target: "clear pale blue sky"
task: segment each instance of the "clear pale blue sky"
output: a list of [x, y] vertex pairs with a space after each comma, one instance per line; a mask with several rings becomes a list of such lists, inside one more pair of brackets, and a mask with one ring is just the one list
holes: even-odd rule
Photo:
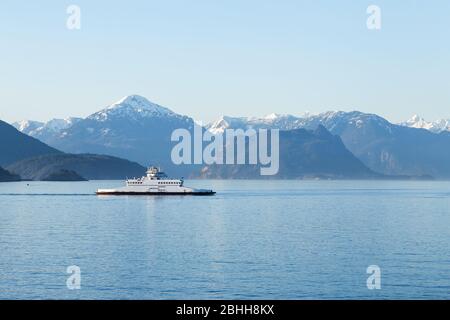
[[[363, 0], [323, 1], [206, 0], [178, 1], [169, 0], [151, 1], [40, 1], [2, 0], [0, 4], [0, 119], [11, 121], [26, 119], [46, 120], [55, 117], [86, 116], [128, 94], [140, 94], [179, 113], [187, 114], [205, 122], [223, 115], [262, 115], [274, 112], [298, 114], [308, 111], [315, 113], [328, 110], [358, 110], [377, 113], [393, 121], [404, 120], [416, 112], [430, 120], [443, 117], [450, 118], [450, 1]], [[380, 5], [382, 12], [382, 30], [370, 32], [366, 27], [366, 8], [371, 4]], [[66, 7], [74, 3], [81, 7], [81, 31], [69, 31], [66, 27]]]

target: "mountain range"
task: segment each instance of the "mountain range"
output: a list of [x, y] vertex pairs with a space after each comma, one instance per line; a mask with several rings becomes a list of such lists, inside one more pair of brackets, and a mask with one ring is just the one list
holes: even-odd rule
[[138, 164], [127, 160], [111, 156], [90, 154], [68, 154], [54, 148], [50, 147], [42, 142], [19, 131], [5, 122], [0, 121], [0, 181], [17, 181], [21, 179], [32, 180], [54, 180], [58, 179], [65, 180], [104, 179], [123, 179], [127, 176], [140, 176], [144, 174], [146, 169]]
[[[299, 117], [287, 114], [279, 114], [273, 113], [261, 118], [255, 117], [237, 117], [223, 116], [217, 120], [210, 123], [206, 126], [211, 133], [220, 133], [227, 128], [264, 128], [268, 129], [273, 128], [277, 128], [287, 130], [309, 127], [309, 123], [322, 122], [327, 118], [333, 118], [336, 114], [341, 115], [345, 114], [344, 112], [330, 111], [317, 115], [312, 115], [306, 112], [303, 116]], [[433, 122], [429, 122], [417, 115], [415, 115], [406, 121], [398, 123], [398, 125], [418, 129], [425, 129], [434, 133], [439, 133], [447, 131], [450, 131], [450, 119], [441, 119]]]
[[[44, 154], [25, 158], [8, 165], [6, 169], [28, 180], [51, 180], [62, 172], [66, 174], [73, 173], [65, 178], [70, 179], [75, 173], [86, 179], [123, 179], [125, 172], [132, 172], [132, 176], [139, 176], [145, 172], [145, 168], [137, 164], [131, 169], [132, 163], [117, 165], [113, 171], [111, 155], [118, 156], [142, 163], [160, 165], [172, 175], [182, 175], [190, 177], [219, 178], [258, 178], [251, 166], [220, 166], [202, 167], [202, 165], [190, 165], [174, 166], [170, 157], [171, 151], [174, 144], [170, 139], [173, 130], [183, 128], [192, 133], [195, 121], [190, 117], [179, 115], [164, 107], [153, 103], [142, 97], [133, 95], [126, 97], [115, 103], [106, 107], [84, 119], [78, 119], [70, 125], [51, 126], [33, 121], [25, 121], [15, 124], [18, 129], [40, 138], [47, 143], [64, 152], [57, 154]], [[334, 136], [321, 126], [314, 131], [302, 130], [284, 131], [280, 134], [281, 154], [281, 166], [279, 174], [271, 178], [374, 178], [379, 176], [365, 166], [346, 149], [339, 137]], [[51, 134], [42, 135], [43, 129], [49, 127], [53, 129], [44, 131]], [[86, 153], [107, 154], [111, 156], [100, 156]], [[237, 171], [238, 175], [232, 173]]]
[[172, 164], [170, 154], [172, 144], [170, 140], [172, 131], [179, 128], [193, 130], [194, 120], [189, 117], [180, 115], [162, 106], [155, 104], [140, 96], [132, 95], [126, 97], [115, 103], [102, 109], [84, 119], [73, 121], [72, 125], [45, 136], [36, 135], [37, 130], [29, 131], [31, 135], [37, 137], [47, 144], [59, 150], [70, 153], [86, 153], [105, 154], [131, 160], [145, 165], [156, 164], [162, 165], [175, 174], [187, 174], [188, 172]]
[[43, 122], [26, 120], [12, 123], [15, 128], [21, 132], [33, 137], [42, 141], [46, 141], [58, 135], [61, 131], [66, 129], [70, 127], [74, 124], [83, 119], [79, 118], [73, 117], [72, 118], [62, 119], [53, 119], [47, 122]]
[[[450, 179], [450, 132], [443, 120], [440, 129], [427, 125], [418, 116], [402, 124], [394, 124], [377, 115], [359, 112], [330, 111], [316, 115], [307, 114], [300, 116], [272, 114], [262, 118], [253, 117], [249, 118], [224, 116], [204, 127], [215, 135], [227, 129], [245, 129], [254, 128], [279, 129], [285, 131], [304, 129], [314, 132], [321, 125], [333, 135], [339, 137], [344, 147], [365, 165], [369, 170], [378, 174], [393, 176], [431, 176], [441, 179]], [[176, 166], [171, 162], [170, 153], [175, 143], [169, 140], [174, 129], [184, 128], [192, 132], [195, 120], [187, 116], [178, 114], [143, 97], [136, 95], [130, 95], [83, 119], [73, 118], [68, 125], [51, 126], [54, 130], [42, 130], [47, 125], [30, 121], [15, 124], [18, 129], [40, 139], [51, 147], [70, 153], [87, 153], [104, 154], [131, 160], [145, 166], [152, 164], [162, 165], [171, 174], [178, 175], [195, 176], [200, 168], [195, 166]], [[315, 158], [320, 162], [322, 157], [328, 161], [339, 161], [335, 157], [330, 159], [322, 149]], [[288, 163], [281, 159], [284, 166], [292, 169], [298, 159], [293, 159], [286, 155], [292, 163]], [[305, 145], [300, 139], [297, 144], [290, 147], [307, 152], [303, 147]], [[281, 136], [285, 139], [292, 138], [288, 133]], [[301, 173], [292, 171], [295, 176]], [[314, 141], [318, 137], [310, 136]], [[317, 167], [314, 172], [320, 171]]]
[[[383, 175], [378, 174], [369, 169], [346, 148], [342, 142], [339, 136], [333, 135], [324, 127], [320, 125], [314, 130], [297, 129], [280, 131], [279, 136], [279, 170], [277, 174], [272, 176], [260, 176], [260, 165], [215, 165], [207, 166], [202, 169], [202, 178], [226, 179], [230, 178], [239, 179], [257, 179], [261, 178], [284, 179], [376, 179], [383, 178]], [[250, 150], [247, 146], [245, 150]]]
[[333, 134], [340, 136], [346, 147], [369, 168], [376, 172], [388, 175], [401, 175], [422, 176], [429, 175], [439, 178], [450, 179], [450, 132], [444, 131], [437, 133], [423, 129], [394, 124], [377, 115], [364, 113], [356, 111], [351, 112], [331, 111], [316, 115], [308, 115], [302, 118], [289, 115], [282, 115], [259, 118], [242, 118], [224, 117], [208, 125], [207, 129], [214, 133], [219, 133], [227, 129], [241, 129], [258, 128], [289, 130], [301, 128], [313, 130], [319, 125], [323, 125]]

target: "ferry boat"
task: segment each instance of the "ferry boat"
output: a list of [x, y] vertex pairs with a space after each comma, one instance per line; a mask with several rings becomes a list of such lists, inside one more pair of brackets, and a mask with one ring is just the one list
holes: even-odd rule
[[158, 168], [154, 167], [151, 167], [147, 170], [146, 175], [140, 178], [128, 179], [127, 178], [125, 187], [114, 189], [98, 189], [96, 192], [97, 195], [215, 195], [214, 191], [206, 189], [196, 189], [184, 186], [184, 182], [183, 179], [171, 179], [167, 177], [167, 175]]

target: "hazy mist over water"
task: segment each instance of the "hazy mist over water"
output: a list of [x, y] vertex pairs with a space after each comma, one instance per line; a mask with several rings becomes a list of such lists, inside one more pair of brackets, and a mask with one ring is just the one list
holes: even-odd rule
[[[122, 186], [122, 181], [95, 181], [74, 183], [26, 182], [0, 184], [0, 299], [310, 299], [354, 298], [371, 299], [450, 299], [450, 182], [408, 181], [214, 181], [186, 181], [187, 186], [211, 188], [218, 192], [214, 197], [152, 196], [97, 197], [93, 194], [97, 188]], [[81, 268], [81, 290], [70, 290], [66, 287], [67, 267], [75, 264]], [[367, 290], [368, 265], [378, 265], [381, 269], [381, 290]]]

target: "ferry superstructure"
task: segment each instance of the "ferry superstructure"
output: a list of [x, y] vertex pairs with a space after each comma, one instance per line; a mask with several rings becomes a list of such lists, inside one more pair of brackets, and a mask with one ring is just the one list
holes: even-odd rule
[[168, 176], [157, 167], [150, 167], [147, 171], [145, 176], [139, 178], [127, 179], [125, 187], [114, 189], [98, 189], [96, 192], [97, 195], [215, 195], [214, 191], [206, 189], [197, 189], [184, 186], [184, 182], [183, 179], [174, 179], [168, 178]]

